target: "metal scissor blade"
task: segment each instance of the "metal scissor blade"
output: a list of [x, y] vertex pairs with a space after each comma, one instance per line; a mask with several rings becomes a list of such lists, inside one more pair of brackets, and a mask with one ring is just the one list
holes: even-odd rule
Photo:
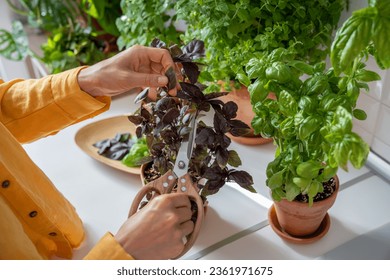
[[197, 124], [196, 119], [196, 115], [195, 115], [191, 117], [189, 129], [190, 128], [190, 132], [188, 140], [182, 142], [178, 152], [175, 164], [173, 171], [178, 178], [182, 176], [188, 172], [189, 164], [190, 159], [191, 159], [194, 142], [194, 141], [196, 134]]

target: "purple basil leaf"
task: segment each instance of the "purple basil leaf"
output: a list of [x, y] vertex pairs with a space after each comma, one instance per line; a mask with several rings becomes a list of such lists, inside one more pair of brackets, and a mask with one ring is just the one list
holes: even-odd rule
[[176, 104], [173, 98], [169, 97], [164, 97], [166, 98], [162, 98], [156, 102], [156, 110], [159, 111], [165, 111], [171, 108], [176, 106]]
[[151, 47], [160, 48], [166, 48], [166, 43], [157, 38], [154, 38], [151, 43], [150, 45]]
[[213, 93], [209, 93], [206, 95], [206, 99], [209, 100], [221, 97], [222, 96], [224, 96], [230, 93], [228, 92], [211, 92]]
[[129, 115], [128, 117], [129, 121], [136, 125], [138, 125], [142, 123], [144, 119], [142, 116], [136, 115]]
[[216, 152], [216, 160], [218, 164], [221, 168], [223, 168], [227, 165], [229, 157], [229, 153], [226, 149], [218, 148]]
[[106, 139], [99, 141], [93, 144], [94, 147], [99, 148], [100, 148], [108, 144], [109, 146], [110, 144], [110, 139]]
[[204, 42], [200, 40], [192, 40], [192, 41], [187, 44], [187, 45], [183, 47], [183, 53], [188, 54], [190, 55], [191, 59], [195, 59], [200, 58], [205, 56], [205, 51]]
[[173, 58], [178, 57], [183, 54], [183, 52], [179, 46], [175, 44], [169, 47], [169, 49], [170, 53]]
[[165, 73], [166, 77], [167, 75], [168, 81], [168, 90], [170, 90], [176, 87], [177, 82], [176, 78], [176, 74], [173, 68], [171, 66]]
[[199, 102], [205, 100], [205, 97], [201, 90], [195, 85], [188, 83], [184, 82], [180, 82], [180, 85], [182, 89], [187, 95], [191, 97], [191, 100], [195, 102], [196, 103], [201, 103]]
[[142, 138], [143, 134], [142, 131], [143, 133], [143, 127], [139, 126], [136, 128], [136, 134], [137, 138]]
[[202, 111], [206, 112], [210, 111], [211, 106], [210, 105], [209, 103], [205, 102], [201, 102], [201, 103], [197, 105], [197, 109], [198, 111]]
[[223, 116], [223, 115], [218, 112], [215, 112], [214, 117], [213, 124], [215, 129], [218, 134], [223, 134], [229, 131], [230, 127], [228, 123], [224, 117]]
[[215, 133], [213, 130], [213, 129], [207, 127], [201, 129], [196, 136], [195, 141], [196, 144], [199, 145], [206, 145], [208, 146], [213, 144], [215, 139]]
[[182, 66], [184, 71], [185, 76], [187, 76], [191, 83], [194, 84], [196, 83], [200, 74], [199, 68], [197, 64], [192, 62], [182, 62]]
[[231, 139], [227, 136], [224, 134], [220, 134], [216, 137], [218, 137], [216, 141], [220, 144], [221, 148], [224, 148], [225, 149], [229, 147], [231, 143]]
[[205, 187], [206, 188], [210, 191], [214, 191], [216, 192], [225, 185], [225, 181], [223, 180], [210, 180], [206, 182]]
[[176, 108], [170, 108], [163, 117], [162, 119], [162, 123], [165, 125], [169, 124], [175, 121], [180, 114], [180, 111]]
[[230, 102], [225, 103], [223, 107], [223, 112], [224, 116], [228, 119], [232, 119], [236, 117], [237, 115], [237, 113], [238, 107], [236, 103], [232, 101], [228, 101]]
[[239, 120], [230, 120], [229, 123], [231, 127], [230, 133], [234, 136], [243, 136], [249, 133], [250, 131], [250, 127], [246, 124], [243, 122]]
[[251, 175], [245, 171], [240, 171], [234, 170], [230, 172], [229, 171], [228, 180], [231, 181], [232, 181], [238, 184], [242, 187], [245, 188], [253, 185], [253, 179]]
[[146, 120], [150, 120], [152, 117], [148, 110], [142, 107], [141, 110], [141, 116]]

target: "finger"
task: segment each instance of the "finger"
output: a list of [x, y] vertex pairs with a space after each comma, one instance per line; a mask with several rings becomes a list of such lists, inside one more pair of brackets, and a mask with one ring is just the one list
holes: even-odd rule
[[155, 74], [139, 73], [134, 72], [132, 75], [132, 83], [134, 83], [134, 86], [145, 87], [163, 87], [167, 85], [168, 83], [168, 79], [166, 76], [162, 75]]
[[186, 207], [190, 209], [191, 209], [191, 203], [189, 198], [187, 194], [183, 193], [172, 193], [170, 194], [169, 194], [172, 200], [174, 207], [178, 208], [182, 207]]
[[180, 225], [180, 229], [182, 230], [184, 236], [186, 236], [192, 233], [194, 229], [194, 222], [190, 220], [185, 222]]
[[191, 220], [192, 214], [192, 212], [190, 208], [186, 207], [181, 207], [176, 209], [176, 213], [178, 217], [178, 221], [180, 224], [188, 221]]
[[163, 67], [163, 71], [161, 74], [165, 73], [170, 67], [175, 68], [175, 65], [170, 54], [168, 50], [164, 49], [152, 48], [150, 47], [148, 48], [150, 60], [154, 62], [160, 63]]

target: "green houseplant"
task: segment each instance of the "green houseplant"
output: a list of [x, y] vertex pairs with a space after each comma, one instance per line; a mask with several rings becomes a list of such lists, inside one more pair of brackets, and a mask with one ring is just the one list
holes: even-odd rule
[[[250, 125], [253, 114], [248, 114], [250, 106], [248, 91], [242, 85], [248, 84], [244, 70], [244, 65], [253, 57], [262, 52], [269, 52], [277, 48], [295, 48], [297, 59], [314, 63], [322, 60], [326, 57], [331, 41], [332, 32], [336, 27], [342, 10], [345, 4], [345, 0], [331, 0], [327, 1], [317, 0], [294, 1], [264, 0], [259, 1], [239, 0], [215, 0], [192, 1], [178, 0], [175, 7], [178, 18], [187, 21], [187, 28], [185, 38], [198, 38], [204, 40], [208, 48], [204, 62], [207, 65], [200, 78], [201, 81], [210, 84], [209, 89], [213, 91], [222, 84], [224, 89], [233, 92], [223, 99], [234, 98], [234, 102], [247, 103], [239, 106], [240, 118]], [[243, 91], [236, 91], [242, 87]]]
[[175, 13], [171, 14], [169, 12], [173, 12], [175, 2], [166, 0], [122, 0], [121, 3], [122, 15], [116, 19], [116, 23], [120, 32], [120, 35], [118, 39], [118, 45], [120, 49], [126, 48], [135, 44], [146, 45], [150, 44], [155, 37], [169, 43], [179, 43], [180, 32], [176, 30], [175, 23], [177, 17]]
[[[252, 122], [256, 132], [273, 138], [277, 147], [274, 160], [268, 164], [266, 183], [270, 190], [275, 203], [269, 213], [270, 222], [274, 230], [289, 241], [303, 243], [312, 241], [326, 233], [329, 226], [329, 219], [324, 212], [333, 204], [337, 190], [337, 171], [339, 167], [347, 171], [349, 162], [357, 169], [363, 166], [369, 152], [369, 147], [358, 134], [353, 132], [353, 118], [364, 120], [367, 116], [363, 110], [356, 108], [357, 101], [362, 90], [370, 91], [367, 83], [381, 78], [377, 73], [367, 70], [365, 63], [372, 55], [383, 70], [389, 68], [389, 48], [388, 50], [390, 4], [383, 0], [369, 1], [369, 6], [354, 12], [344, 23], [337, 32], [330, 53], [331, 67], [327, 68], [325, 61], [318, 63], [309, 63], [296, 59], [295, 49], [279, 49], [253, 59], [246, 65], [247, 81], [251, 81], [249, 87], [253, 109], [256, 115]], [[318, 216], [317, 224], [311, 230], [305, 232], [306, 236], [295, 237], [303, 233], [299, 230], [292, 229], [288, 223], [302, 224], [301, 220], [297, 218], [297, 209], [312, 209], [318, 206], [325, 211]], [[287, 210], [296, 217], [282, 217], [286, 204], [293, 204], [295, 208]], [[269, 91], [275, 92], [276, 100], [270, 100], [266, 98]], [[303, 223], [309, 224], [307, 218]]]
[[[348, 161], [356, 168], [362, 167], [368, 155], [369, 147], [360, 136], [352, 131], [352, 121], [353, 117], [363, 120], [367, 117], [364, 111], [356, 108], [356, 103], [361, 89], [368, 89], [367, 82], [380, 79], [376, 73], [365, 69], [364, 62], [368, 54], [367, 50], [362, 52], [354, 59], [354, 65], [351, 70], [343, 75], [337, 75], [333, 68], [326, 69], [325, 62], [312, 64], [297, 60], [293, 49], [276, 49], [269, 54], [265, 54], [251, 60], [246, 67], [248, 78], [254, 80], [249, 87], [252, 99], [253, 109], [256, 115], [252, 122], [255, 131], [267, 137], [272, 137], [277, 147], [274, 160], [268, 164], [266, 184], [270, 189], [275, 205], [277, 217], [280, 213], [278, 201], [285, 203], [289, 201], [299, 201], [304, 208], [314, 207], [317, 201], [326, 200], [337, 188], [329, 188], [330, 183], [337, 180], [336, 175], [339, 167], [348, 170]], [[265, 98], [270, 90], [276, 94], [275, 100]], [[318, 229], [326, 213], [325, 209], [314, 229]], [[297, 231], [291, 231], [295, 235]]]
[[200, 189], [199, 193], [203, 198], [216, 193], [229, 181], [235, 182], [247, 190], [254, 191], [252, 178], [247, 172], [234, 169], [242, 163], [236, 151], [229, 149], [231, 141], [226, 135], [227, 131], [237, 136], [245, 132], [249, 127], [240, 121], [234, 119], [238, 107], [232, 102], [224, 103], [216, 98], [227, 92], [218, 92], [207, 94], [203, 93], [204, 87], [197, 82], [200, 71], [197, 64], [191, 60], [204, 56], [204, 45], [202, 41], [194, 40], [181, 48], [176, 45], [168, 45], [157, 39], [152, 42], [152, 46], [169, 50], [175, 62], [180, 64], [182, 68], [182, 79], [180, 83], [181, 88], [175, 98], [167, 94], [168, 90], [176, 86], [176, 80], [174, 71], [167, 72], [170, 82], [168, 88], [160, 88], [158, 97], [156, 101], [149, 101], [147, 97], [147, 89], [140, 93], [136, 99], [141, 105], [138, 111], [134, 114], [129, 116], [129, 120], [137, 126], [136, 135], [140, 138], [145, 136], [150, 155], [141, 161], [145, 164], [150, 163], [147, 170], [150, 178], [146, 181], [152, 180], [164, 174], [173, 167], [181, 141], [187, 137], [189, 133], [188, 125], [190, 116], [201, 116], [213, 109], [212, 125], [202, 121], [197, 126], [195, 142], [189, 167], [191, 177]]
[[115, 24], [111, 17], [116, 17], [120, 15], [120, 11], [119, 0], [113, 1], [109, 3], [93, 0], [86, 0], [78, 1], [74, 0], [60, 1], [47, 1], [41, 0], [35, 1], [17, 0], [18, 6], [15, 6], [15, 2], [8, 0], [7, 1], [12, 10], [27, 19], [27, 23], [29, 27], [39, 30], [47, 35], [47, 41], [42, 47], [43, 55], [41, 56], [35, 53], [29, 46], [28, 37], [24, 31], [22, 23], [18, 21], [13, 24], [12, 31], [0, 30], [0, 53], [9, 59], [20, 60], [24, 59], [28, 55], [32, 56], [43, 62], [50, 73], [55, 73], [82, 65], [91, 64], [95, 63], [117, 52], [116, 43], [116, 38], [119, 34]]

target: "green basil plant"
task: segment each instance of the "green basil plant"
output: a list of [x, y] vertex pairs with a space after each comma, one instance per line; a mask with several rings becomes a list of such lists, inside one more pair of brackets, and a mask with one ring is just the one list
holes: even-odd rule
[[[359, 135], [352, 131], [352, 121], [354, 117], [363, 120], [367, 117], [363, 110], [356, 108], [356, 103], [361, 89], [368, 90], [367, 82], [379, 80], [380, 76], [374, 72], [365, 69], [365, 61], [369, 55], [367, 50], [360, 53], [354, 61], [353, 67], [345, 74], [337, 75], [333, 68], [327, 68], [325, 62], [311, 64], [296, 59], [296, 52], [292, 49], [278, 48], [268, 54], [263, 54], [251, 59], [246, 66], [246, 76], [241, 80], [247, 83], [255, 116], [252, 122], [255, 133], [260, 134], [265, 137], [272, 137], [277, 147], [274, 160], [268, 164], [266, 185], [271, 189], [273, 199], [278, 201], [282, 199], [294, 200], [299, 194], [307, 195], [309, 204], [312, 205], [314, 196], [323, 191], [323, 182], [327, 181], [337, 173], [339, 167], [347, 171], [349, 162], [356, 168], [361, 168], [365, 162], [369, 152], [369, 147]], [[276, 99], [266, 98], [270, 92], [275, 93]]]

